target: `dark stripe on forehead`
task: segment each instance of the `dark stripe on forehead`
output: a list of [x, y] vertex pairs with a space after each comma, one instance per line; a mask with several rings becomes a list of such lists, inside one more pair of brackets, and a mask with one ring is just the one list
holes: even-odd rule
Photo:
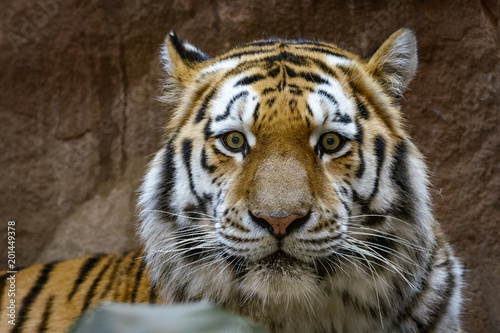
[[319, 90], [318, 93], [319, 94], [324, 97], [334, 106], [337, 111], [339, 107], [339, 104], [335, 97], [329, 93], [323, 90]]
[[294, 54], [286, 51], [283, 51], [276, 55], [269, 56], [262, 59], [262, 60], [270, 63], [279, 62], [286, 62], [291, 63], [297, 65], [303, 65], [307, 64], [303, 56]]
[[234, 58], [238, 58], [249, 55], [253, 55], [260, 54], [269, 53], [272, 51], [268, 50], [257, 49], [255, 50], [246, 50], [240, 51], [235, 53], [231, 53], [219, 59], [219, 61], [221, 61]]
[[301, 73], [297, 76], [299, 76], [305, 79], [306, 81], [311, 82], [317, 84], [321, 84], [330, 85], [328, 81], [322, 78], [318, 75], [313, 73]]
[[243, 91], [234, 96], [232, 98], [229, 102], [225, 110], [224, 114], [220, 115], [217, 116], [215, 120], [217, 122], [224, 120], [230, 115], [230, 112], [234, 103], [239, 99], [248, 95], [248, 91]]
[[261, 95], [266, 95], [272, 92], [273, 92], [277, 90], [274, 88], [265, 88], [261, 93]]
[[253, 75], [243, 78], [237, 82], [234, 86], [235, 87], [245, 85], [250, 85], [256, 82], [266, 79], [266, 77], [260, 74], [257, 74]]
[[198, 112], [196, 117], [195, 122], [198, 123], [202, 121], [205, 115], [207, 107], [215, 93], [216, 90], [214, 88], [207, 96], [204, 100], [204, 101]]
[[306, 50], [308, 51], [320, 53], [330, 55], [344, 59], [348, 59], [346, 56], [333, 51], [333, 50], [324, 47], [320, 47], [300, 46], [296, 46], [297, 49]]

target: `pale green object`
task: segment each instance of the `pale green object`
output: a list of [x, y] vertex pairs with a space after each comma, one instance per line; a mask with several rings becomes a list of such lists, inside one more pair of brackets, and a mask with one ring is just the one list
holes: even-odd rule
[[98, 307], [84, 314], [71, 329], [69, 333], [266, 333], [267, 331], [260, 326], [252, 323], [247, 319], [229, 314], [212, 304], [205, 302], [191, 303], [179, 305], [165, 306], [135, 304], [109, 303]]

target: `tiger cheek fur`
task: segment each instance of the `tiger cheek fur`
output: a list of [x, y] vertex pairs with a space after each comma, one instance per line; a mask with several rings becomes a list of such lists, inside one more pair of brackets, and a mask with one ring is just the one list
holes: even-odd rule
[[140, 236], [144, 244], [150, 277], [165, 303], [209, 300], [236, 314], [247, 316], [277, 332], [460, 332], [459, 310], [460, 306], [461, 268], [432, 215], [425, 163], [405, 131], [399, 104], [402, 94], [415, 74], [417, 64], [415, 36], [411, 30], [401, 29], [394, 34], [366, 61], [333, 45], [319, 42], [272, 39], [250, 43], [212, 59], [171, 33], [161, 54], [168, 75], [165, 100], [175, 107], [168, 127], [169, 133], [165, 146], [152, 162], [142, 188]]

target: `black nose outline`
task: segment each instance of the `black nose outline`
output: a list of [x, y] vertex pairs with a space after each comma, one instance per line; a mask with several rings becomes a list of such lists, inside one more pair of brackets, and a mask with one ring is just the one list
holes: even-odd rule
[[[299, 228], [308, 222], [311, 216], [311, 211], [309, 211], [305, 215], [294, 220], [287, 226], [284, 234], [275, 234], [273, 226], [269, 222], [263, 218], [259, 218], [250, 211], [249, 210], [249, 214], [254, 223], [255, 223], [261, 227], [266, 230], [272, 235], [279, 240], [280, 240], [287, 236], [294, 230]], [[293, 213], [288, 216], [294, 215]], [[294, 214], [297, 215], [299, 214]]]

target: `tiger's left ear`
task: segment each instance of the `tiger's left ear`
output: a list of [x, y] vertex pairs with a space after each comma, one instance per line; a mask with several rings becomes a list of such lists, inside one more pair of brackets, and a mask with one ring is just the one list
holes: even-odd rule
[[211, 58], [189, 43], [180, 39], [173, 30], [167, 36], [161, 51], [160, 57], [167, 77], [168, 84], [172, 84], [181, 90], [186, 87], [189, 83], [195, 79], [196, 74], [201, 67], [200, 64]]
[[381, 45], [370, 59], [368, 63], [368, 70], [382, 86], [390, 96], [397, 99], [401, 97], [414, 77], [415, 76], [418, 63], [417, 48], [417, 43], [415, 34], [413, 30], [406, 28], [402, 28], [394, 33]]

